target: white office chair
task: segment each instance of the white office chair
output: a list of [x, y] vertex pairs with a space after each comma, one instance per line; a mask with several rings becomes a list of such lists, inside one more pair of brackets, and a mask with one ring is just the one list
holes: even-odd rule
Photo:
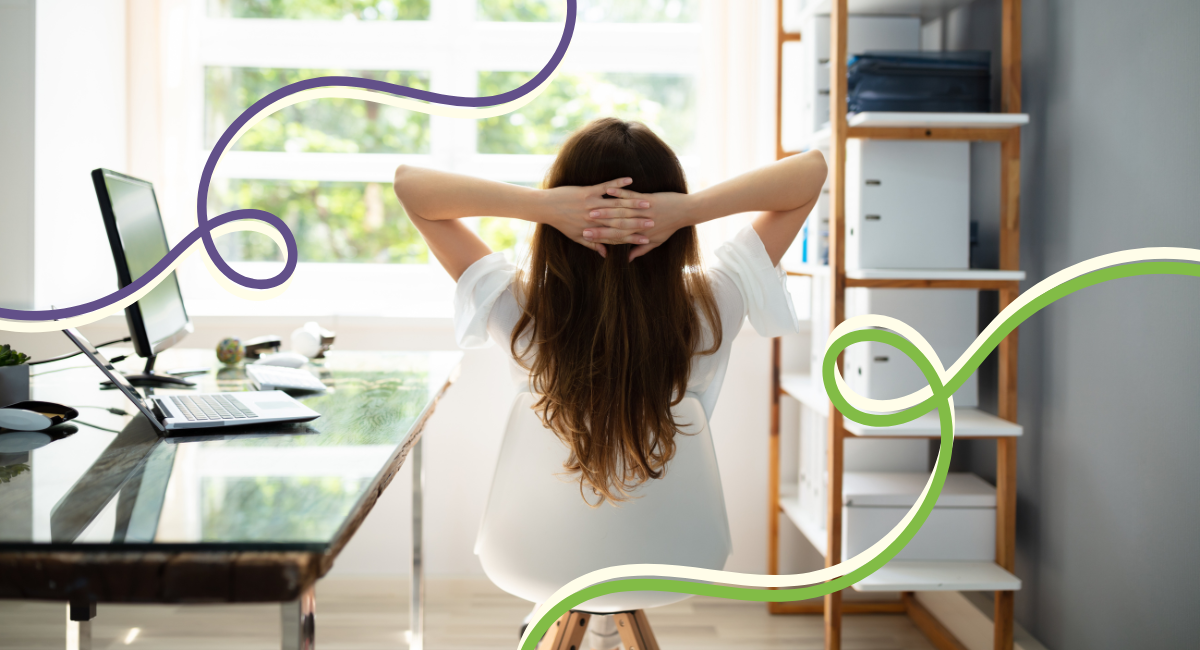
[[[514, 400], [475, 550], [489, 579], [505, 591], [535, 603], [543, 602], [566, 583], [591, 571], [616, 565], [650, 563], [722, 569], [731, 551], [730, 532], [719, 472], [707, 420], [699, 400], [688, 396], [671, 411], [688, 435], [676, 436], [676, 452], [662, 479], [647, 481], [634, 493], [638, 497], [615, 506], [589, 507], [580, 496], [578, 477], [566, 476], [563, 464], [569, 449], [543, 425], [532, 408], [536, 397], [522, 392]], [[663, 592], [616, 593], [588, 601], [563, 617], [543, 640], [541, 648], [586, 650], [578, 647], [591, 614], [612, 614], [624, 648], [655, 650], [657, 645], [641, 610], [685, 600], [689, 595]]]

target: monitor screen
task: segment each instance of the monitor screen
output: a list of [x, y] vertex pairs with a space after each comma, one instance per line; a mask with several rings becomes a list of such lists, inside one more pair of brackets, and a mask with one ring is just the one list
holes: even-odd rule
[[[128, 272], [128, 282], [135, 281], [148, 271], [166, 255], [169, 249], [153, 186], [147, 182], [103, 169], [103, 177], [112, 216], [119, 238], [121, 251], [113, 250], [118, 257], [118, 267], [122, 257]], [[176, 274], [172, 273], [136, 303], [150, 351], [137, 350], [143, 357], [169, 346], [175, 340], [170, 340], [188, 327], [189, 321], [184, 305]], [[139, 338], [137, 332], [132, 332], [135, 338]], [[121, 277], [123, 286], [127, 279]]]

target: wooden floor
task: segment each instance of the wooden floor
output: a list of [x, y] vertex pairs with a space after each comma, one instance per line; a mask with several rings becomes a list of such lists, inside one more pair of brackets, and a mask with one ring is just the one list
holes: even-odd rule
[[[152, 648], [167, 649], [277, 650], [280, 646], [278, 605], [219, 606], [211, 605], [163, 606], [101, 605], [93, 625], [94, 649]], [[770, 616], [764, 605], [697, 597], [672, 606], [653, 609], [647, 613], [663, 650], [706, 649], [755, 650], [802, 650], [823, 648], [821, 616]], [[342, 578], [322, 581], [317, 588], [317, 640], [320, 650], [377, 650], [407, 648], [407, 582]], [[426, 647], [430, 650], [516, 649], [518, 625], [532, 606], [497, 589], [485, 580], [431, 580], [427, 586]], [[35, 650], [65, 647], [65, 604], [0, 600], [0, 649]], [[844, 619], [844, 650], [930, 650], [934, 648], [904, 615], [854, 615]], [[125, 641], [133, 627], [140, 630], [128, 646]]]

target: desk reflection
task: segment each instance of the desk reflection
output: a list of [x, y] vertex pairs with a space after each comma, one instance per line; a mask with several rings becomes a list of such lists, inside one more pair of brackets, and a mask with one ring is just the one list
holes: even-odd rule
[[[27, 454], [0, 454], [8, 482], [0, 482], [0, 545], [71, 545], [178, 544], [217, 544], [245, 548], [326, 549], [350, 522], [389, 463], [407, 452], [414, 426], [443, 387], [460, 356], [456, 353], [344, 353], [331, 356], [319, 370], [330, 391], [298, 398], [323, 416], [309, 423], [264, 425], [159, 436], [143, 417], [114, 416], [99, 409], [117, 407], [133, 412], [118, 392], [98, 390], [99, 371], [85, 368], [56, 372], [33, 385], [40, 398], [88, 407], [86, 418], [102, 429], [80, 425], [78, 434]], [[202, 392], [223, 392], [249, 389], [241, 370], [220, 370], [198, 378]], [[188, 391], [158, 389], [157, 395], [180, 394]], [[180, 366], [191, 360], [172, 350]]]
[[53, 507], [50, 514], [51, 543], [73, 543], [112, 499], [136, 474], [138, 478], [136, 482], [140, 487], [143, 464], [160, 441], [157, 431], [143, 416], [139, 415], [130, 421]]

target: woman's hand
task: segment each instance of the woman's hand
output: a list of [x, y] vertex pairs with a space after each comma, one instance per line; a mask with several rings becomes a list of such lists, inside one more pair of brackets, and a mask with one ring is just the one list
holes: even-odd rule
[[602, 256], [606, 255], [605, 244], [646, 244], [652, 240], [640, 232], [653, 227], [656, 223], [646, 216], [652, 202], [639, 198], [604, 198], [605, 194], [615, 197], [622, 187], [632, 183], [631, 178], [623, 178], [589, 187], [567, 186], [544, 190], [544, 215], [543, 222], [554, 227], [577, 243], [597, 251]]
[[593, 227], [583, 230], [587, 241], [603, 243], [629, 243], [636, 244], [630, 253], [630, 261], [645, 254], [665, 242], [674, 232], [683, 227], [693, 225], [689, 219], [693, 211], [693, 199], [691, 195], [672, 192], [643, 194], [611, 186], [605, 189], [606, 193], [619, 199], [648, 207], [637, 210], [637, 220], [648, 221], [651, 225], [633, 229], [634, 235], [622, 238], [622, 233], [628, 232], [634, 224], [621, 211], [601, 208], [590, 211], [588, 218]]

